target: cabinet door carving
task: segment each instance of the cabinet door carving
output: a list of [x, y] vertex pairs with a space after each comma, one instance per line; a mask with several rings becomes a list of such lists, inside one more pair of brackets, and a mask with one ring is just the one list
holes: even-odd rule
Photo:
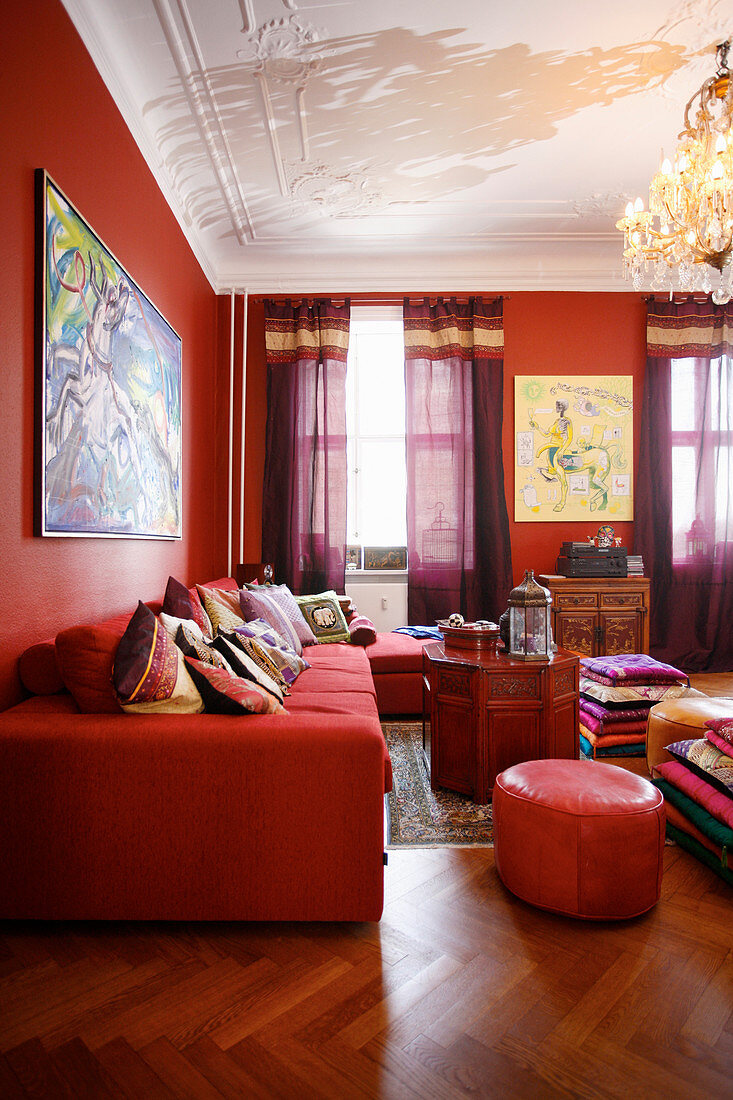
[[604, 652], [616, 654], [633, 653], [638, 653], [640, 640], [638, 618], [635, 614], [611, 613], [601, 613], [601, 628], [603, 635]]
[[594, 655], [594, 643], [598, 616], [594, 613], [582, 612], [576, 614], [558, 613], [555, 619], [555, 641], [562, 648], [569, 649], [590, 656]]

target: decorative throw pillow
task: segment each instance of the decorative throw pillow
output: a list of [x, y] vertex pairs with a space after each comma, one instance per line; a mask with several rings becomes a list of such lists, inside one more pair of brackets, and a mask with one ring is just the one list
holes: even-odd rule
[[611, 686], [621, 683], [627, 684], [690, 683], [687, 675], [676, 667], [660, 662], [646, 654], [616, 654], [594, 658], [583, 657], [580, 661], [582, 675], [587, 676], [601, 683]]
[[717, 733], [718, 736], [730, 744], [733, 744], [733, 716], [724, 718], [714, 719], [707, 720], [707, 727]]
[[201, 586], [197, 586], [204, 608], [211, 621], [213, 635], [215, 636], [218, 629], [231, 630], [244, 622], [241, 613], [234, 611], [229, 605], [224, 603], [214, 594], [214, 590], [209, 590]]
[[302, 655], [302, 643], [291, 621], [279, 605], [264, 592], [262, 585], [255, 588], [246, 587], [240, 591], [240, 606], [242, 614], [246, 621], [265, 619], [283, 637], [287, 645], [295, 651], [297, 655]]
[[210, 713], [237, 715], [252, 713], [257, 714], [280, 714], [286, 712], [280, 703], [271, 695], [250, 680], [242, 678], [187, 656], [185, 660], [190, 674], [204, 701], [204, 709]]
[[333, 642], [350, 642], [350, 632], [340, 605], [338, 596], [334, 591], [330, 590], [319, 594], [294, 597], [300, 609], [318, 644]]
[[230, 611], [241, 619], [241, 614], [239, 602], [239, 589], [229, 589], [214, 587], [210, 585], [202, 586], [197, 584], [197, 591], [205, 593], [230, 610]]
[[270, 646], [289, 647], [283, 636], [266, 620], [261, 618], [257, 618], [253, 620], [247, 621], [241, 626], [235, 627], [235, 632], [242, 636], [256, 638]]
[[181, 619], [193, 619], [201, 629], [204, 635], [211, 637], [212, 633], [211, 624], [202, 606], [200, 599], [196, 590], [189, 590], [179, 581], [171, 576], [168, 580], [162, 608], [162, 612], [170, 616]]
[[202, 661], [215, 667], [222, 668], [231, 673], [233, 671], [224, 658], [212, 644], [206, 641], [200, 633], [191, 629], [182, 623], [179, 627], [175, 639], [176, 644], [183, 654]]
[[371, 620], [364, 616], [356, 615], [349, 620], [348, 625], [350, 636], [350, 641], [354, 644], [366, 646], [376, 643], [377, 634], [375, 626]]
[[718, 789], [733, 798], [733, 758], [727, 756], [704, 738], [681, 741], [665, 746], [666, 751]]
[[[212, 644], [225, 659], [233, 672], [237, 676], [249, 679], [255, 683], [263, 690], [272, 695], [279, 703], [283, 703], [283, 691], [281, 686], [253, 660], [237, 642], [231, 640], [230, 636], [220, 632], [216, 637]], [[242, 639], [242, 644], [248, 640]]]
[[293, 627], [302, 645], [306, 646], [316, 644], [316, 639], [310, 627], [306, 621], [291, 590], [283, 583], [282, 585], [267, 585], [267, 598], [275, 602], [285, 615]]
[[[311, 666], [307, 660], [288, 647], [269, 644], [261, 636], [255, 639], [259, 647], [264, 651], [271, 662], [278, 668], [280, 675], [287, 686], [291, 685], [300, 673]], [[237, 628], [234, 633], [241, 635], [248, 624], [241, 628]], [[246, 638], [246, 634], [242, 635]]]
[[277, 684], [285, 694], [288, 690], [288, 686], [280, 671], [278, 665], [273, 662], [268, 652], [272, 647], [263, 645], [258, 639], [250, 638], [236, 631], [232, 632], [220, 632], [227, 640], [239, 650], [243, 651], [265, 674]]
[[202, 641], [210, 641], [210, 635], [206, 635], [194, 619], [184, 619], [176, 617], [160, 612], [158, 617], [161, 624], [165, 629], [171, 638], [175, 641], [180, 626], [183, 625], [193, 634]]
[[702, 693], [679, 684], [668, 685], [664, 684], [625, 686], [612, 687], [600, 684], [581, 674], [580, 681], [580, 692], [582, 697], [600, 702], [609, 709], [625, 708], [631, 705], [638, 709], [642, 704], [650, 708], [656, 702], [684, 697], [702, 696]]
[[140, 601], [118, 646], [113, 669], [113, 684], [122, 708], [129, 713], [199, 713], [203, 708], [203, 701], [185, 667], [183, 655], [151, 610]]

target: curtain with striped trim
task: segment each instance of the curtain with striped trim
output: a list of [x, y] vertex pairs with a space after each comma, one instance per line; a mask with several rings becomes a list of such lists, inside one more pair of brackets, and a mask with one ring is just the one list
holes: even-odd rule
[[262, 543], [263, 561], [273, 561], [276, 581], [287, 584], [295, 593], [306, 594], [332, 589], [343, 593], [345, 576], [347, 465], [346, 434], [346, 371], [349, 335], [350, 303], [337, 306], [327, 299], [310, 300], [264, 302], [267, 363], [267, 414]]
[[411, 624], [433, 625], [436, 620], [458, 610], [468, 620], [499, 618], [512, 586], [511, 549], [505, 496], [502, 445], [503, 393], [503, 309], [501, 300], [488, 302], [477, 296], [465, 302], [452, 298], [426, 299], [419, 303], [404, 300], [408, 540], [408, 619]]
[[647, 322], [648, 356], [644, 390], [643, 425], [636, 499], [635, 543], [651, 579], [651, 649], [654, 656], [689, 671], [727, 671], [733, 668], [733, 406], [733, 304], [719, 305], [707, 301], [649, 302]]

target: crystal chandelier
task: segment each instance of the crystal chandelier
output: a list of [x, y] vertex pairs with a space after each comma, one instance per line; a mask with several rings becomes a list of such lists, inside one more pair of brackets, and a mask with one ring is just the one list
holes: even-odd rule
[[[649, 211], [644, 210], [641, 197], [626, 206], [625, 216], [615, 224], [624, 234], [624, 275], [631, 278], [635, 290], [640, 290], [647, 276], [651, 276], [651, 287], [656, 290], [674, 289], [675, 283], [682, 292], [697, 289], [711, 294], [718, 305], [728, 302], [733, 294], [733, 135], [731, 129], [733, 106], [733, 86], [728, 65], [728, 54], [731, 44], [730, 38], [717, 47], [717, 70], [690, 99], [685, 109], [684, 125], [673, 163], [666, 158], [649, 185]], [[690, 117], [697, 101], [698, 105], [693, 122]]]

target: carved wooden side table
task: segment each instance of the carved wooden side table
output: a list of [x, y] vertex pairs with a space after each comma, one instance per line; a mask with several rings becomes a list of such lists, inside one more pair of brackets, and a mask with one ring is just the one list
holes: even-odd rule
[[578, 758], [578, 655], [560, 650], [548, 662], [528, 662], [512, 659], [494, 651], [473, 653], [446, 648], [445, 643], [429, 643], [423, 650], [423, 749], [433, 789], [441, 787], [468, 795], [476, 804], [490, 801], [496, 776], [510, 766], [533, 758]]

